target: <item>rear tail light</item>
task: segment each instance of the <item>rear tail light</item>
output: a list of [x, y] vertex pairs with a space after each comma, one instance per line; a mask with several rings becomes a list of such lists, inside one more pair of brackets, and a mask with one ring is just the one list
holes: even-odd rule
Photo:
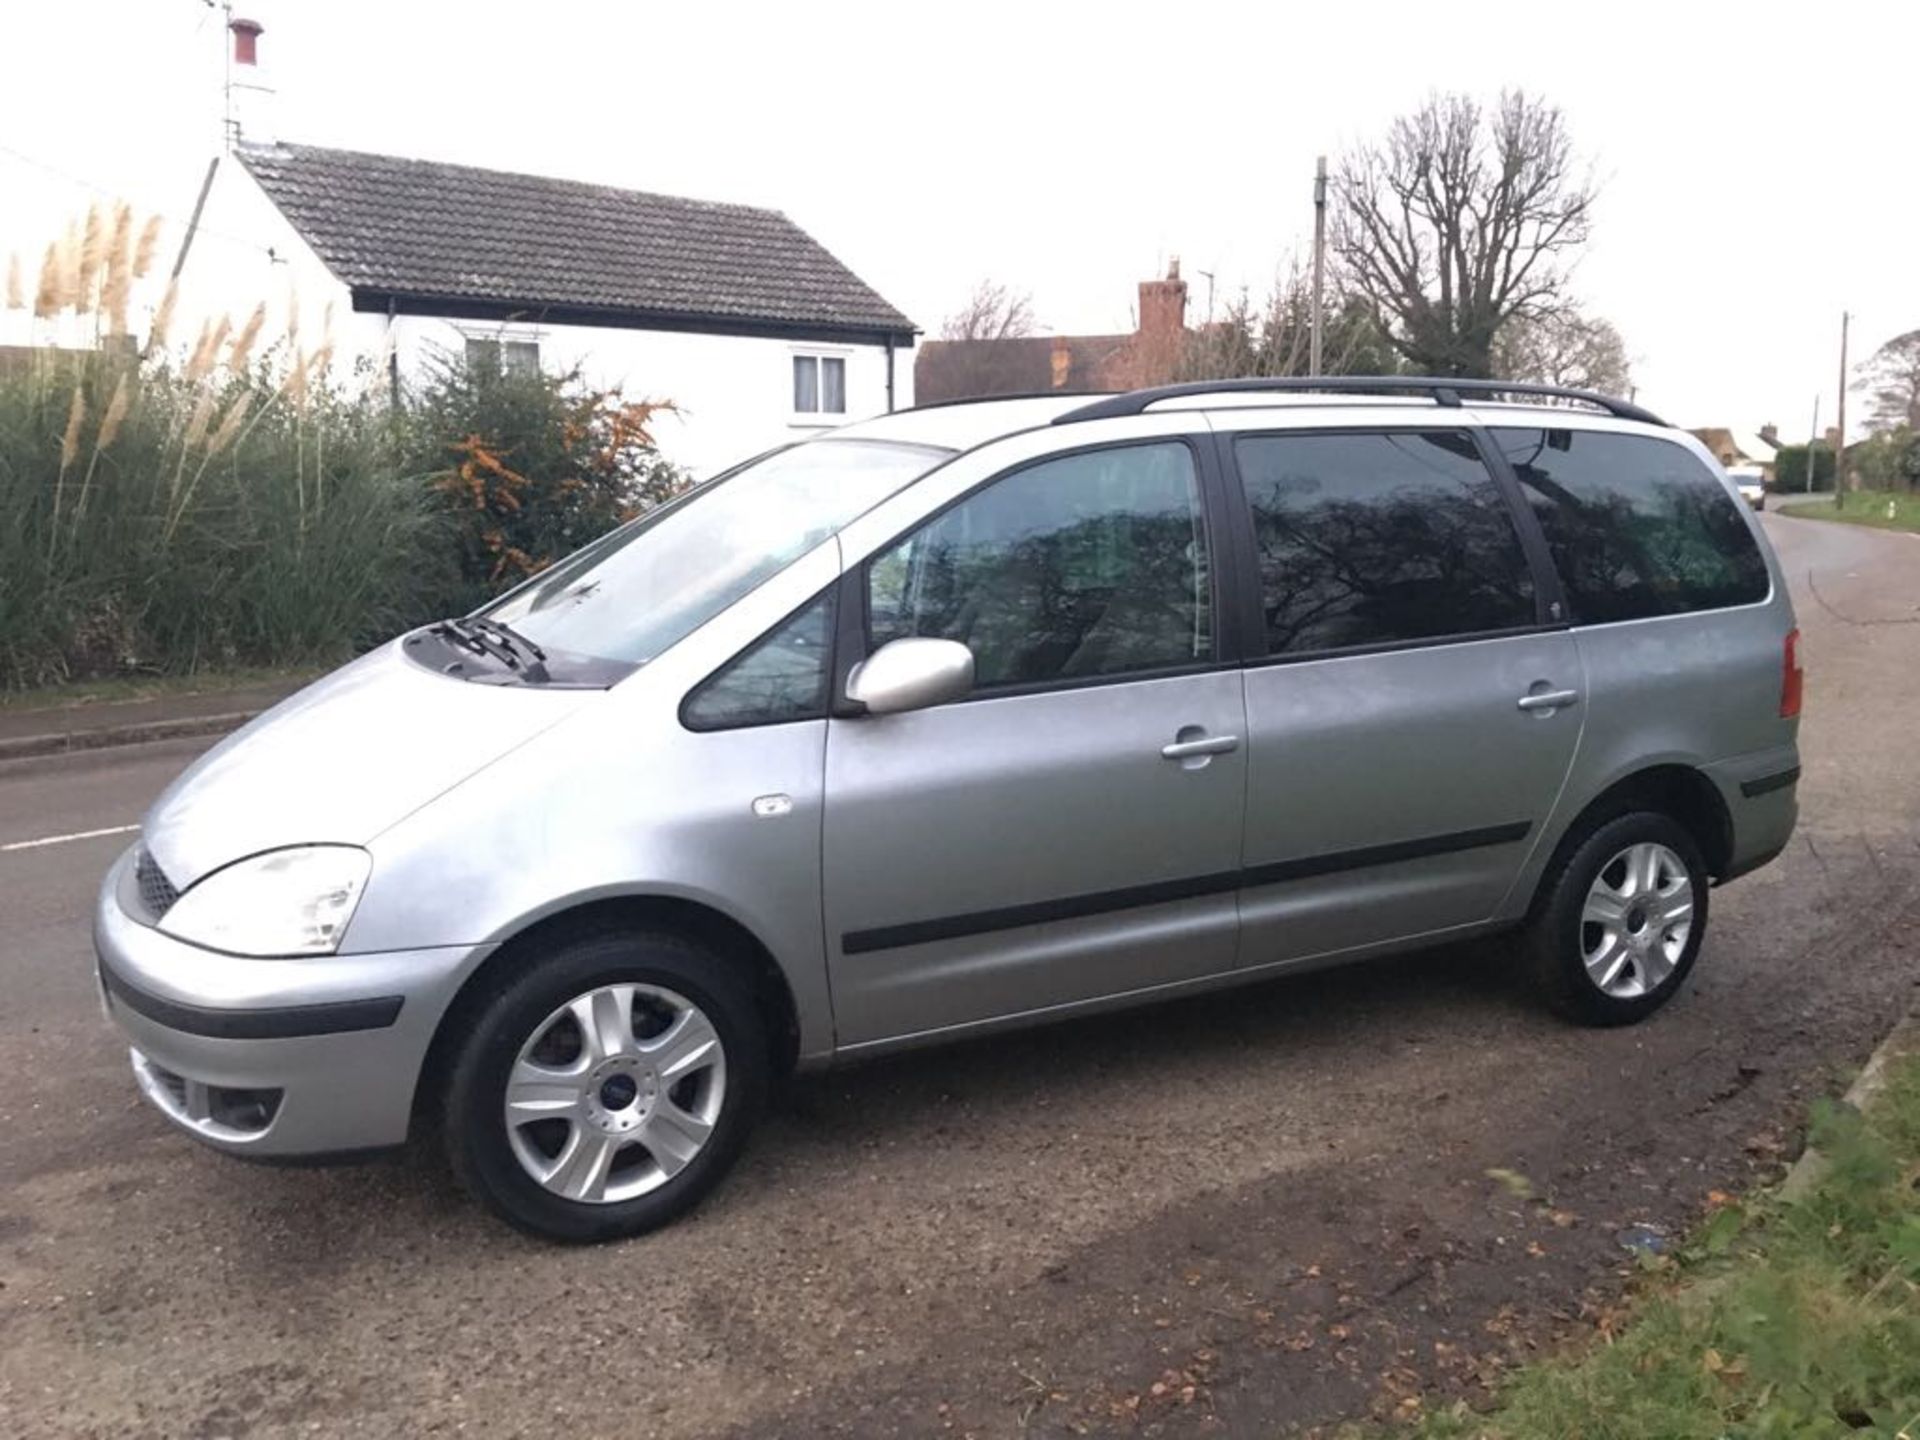
[[1779, 714], [1783, 718], [1796, 718], [1801, 714], [1804, 684], [1804, 672], [1799, 662], [1798, 651], [1800, 632], [1797, 627], [1789, 631], [1784, 640], [1782, 683]]

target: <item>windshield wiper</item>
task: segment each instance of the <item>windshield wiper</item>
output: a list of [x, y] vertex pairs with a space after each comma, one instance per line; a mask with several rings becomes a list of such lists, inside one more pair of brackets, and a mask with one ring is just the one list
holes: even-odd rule
[[534, 642], [503, 624], [486, 618], [467, 617], [444, 620], [429, 628], [432, 632], [469, 651], [498, 661], [519, 672], [531, 683], [545, 683], [550, 678], [545, 662], [547, 653]]

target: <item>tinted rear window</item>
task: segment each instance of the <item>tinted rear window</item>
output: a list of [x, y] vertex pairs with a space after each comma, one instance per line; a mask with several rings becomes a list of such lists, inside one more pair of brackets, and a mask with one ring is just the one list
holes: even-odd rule
[[1507, 503], [1466, 432], [1405, 432], [1361, 434], [1297, 434], [1243, 437], [1236, 443], [1236, 456], [1252, 512], [1269, 654], [1376, 646], [1511, 629], [1535, 623], [1532, 580]]
[[1752, 603], [1764, 599], [1770, 587], [1766, 563], [1735, 500], [1698, 458], [1677, 444], [1651, 437], [1577, 430], [1498, 429], [1491, 432], [1510, 461], [1543, 528], [1576, 623], [1604, 623]]

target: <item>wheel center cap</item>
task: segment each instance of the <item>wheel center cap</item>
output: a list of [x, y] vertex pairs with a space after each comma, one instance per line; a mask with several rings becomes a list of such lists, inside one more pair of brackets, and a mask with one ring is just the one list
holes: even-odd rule
[[1629, 931], [1636, 935], [1645, 930], [1648, 922], [1646, 911], [1636, 905], [1629, 912], [1626, 918], [1626, 924]]
[[639, 1093], [638, 1083], [629, 1075], [622, 1073], [608, 1077], [600, 1086], [599, 1099], [602, 1106], [609, 1111], [622, 1110], [634, 1103]]

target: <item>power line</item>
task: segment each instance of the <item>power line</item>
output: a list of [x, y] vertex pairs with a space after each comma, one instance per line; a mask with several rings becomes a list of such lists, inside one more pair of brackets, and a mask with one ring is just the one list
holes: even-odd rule
[[[124, 190], [85, 178], [0, 142], [0, 153], [53, 177], [116, 201], [125, 201], [127, 197]], [[276, 259], [272, 247], [237, 236], [209, 229], [202, 224], [199, 233], [245, 249], [256, 251], [271, 260]], [[142, 207], [144, 214], [157, 215], [160, 219], [184, 228], [189, 222], [167, 211]]]

